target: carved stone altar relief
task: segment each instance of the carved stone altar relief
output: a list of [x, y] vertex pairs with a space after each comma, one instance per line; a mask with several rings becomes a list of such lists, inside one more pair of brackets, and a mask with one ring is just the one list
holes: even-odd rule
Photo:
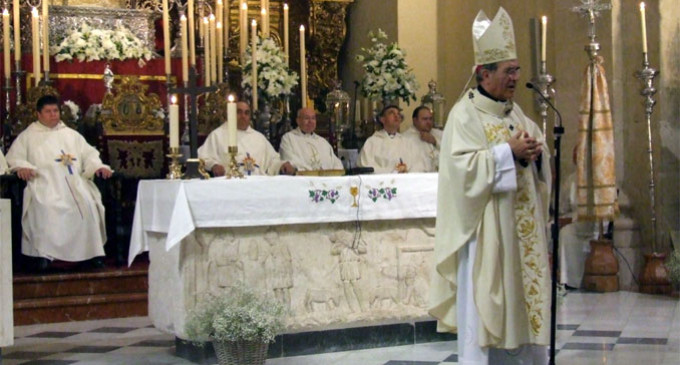
[[340, 279], [342, 283], [346, 301], [352, 311], [356, 312], [365, 310], [365, 305], [363, 301], [362, 289], [360, 285], [360, 281], [362, 277], [362, 255], [366, 254], [367, 250], [365, 241], [361, 240], [354, 232], [342, 231], [338, 231], [331, 235], [330, 239], [333, 244], [331, 251], [331, 255], [338, 256]]
[[290, 291], [293, 286], [293, 271], [291, 255], [286, 243], [282, 241], [278, 234], [272, 230], [264, 234], [265, 241], [270, 245], [264, 249], [268, 251], [265, 255], [264, 264], [266, 275], [267, 286], [269, 290], [273, 291], [274, 296], [277, 301], [284, 305], [287, 310], [291, 310], [291, 302]]

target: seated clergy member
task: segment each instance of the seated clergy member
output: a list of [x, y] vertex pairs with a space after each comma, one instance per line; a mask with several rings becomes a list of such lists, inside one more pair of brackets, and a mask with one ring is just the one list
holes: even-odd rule
[[[242, 173], [246, 175], [273, 175], [282, 174], [291, 175], [295, 174], [295, 168], [288, 162], [282, 161], [279, 156], [265, 136], [250, 127], [250, 107], [247, 103], [240, 101], [237, 105], [237, 137], [238, 153], [236, 160]], [[198, 156], [205, 161], [206, 169], [211, 170], [214, 176], [223, 176], [229, 164], [230, 158], [228, 151], [228, 132], [226, 122], [211, 132], [204, 143], [198, 150]]]
[[384, 107], [380, 114], [380, 121], [384, 129], [375, 132], [372, 136], [367, 139], [361, 150], [358, 162], [359, 167], [370, 167], [374, 168], [375, 173], [393, 173], [426, 172], [426, 165], [424, 155], [420, 154], [412, 141], [399, 133], [399, 128], [402, 121], [401, 111], [396, 105], [391, 105]]
[[316, 126], [316, 112], [310, 108], [303, 108], [298, 111], [296, 122], [299, 127], [285, 134], [282, 138], [280, 148], [280, 153], [282, 158], [291, 162], [297, 169], [302, 171], [317, 170], [343, 169], [343, 165], [339, 158], [335, 155], [331, 146], [326, 139], [314, 133]]
[[60, 121], [60, 108], [56, 97], [49, 95], [40, 98], [37, 102], [38, 121], [31, 124], [13, 142], [7, 156], [8, 163], [20, 179], [27, 181], [27, 185], [24, 191], [22, 221], [22, 252], [29, 256], [68, 261], [81, 261], [105, 255], [103, 248], [106, 240], [104, 207], [101, 202], [101, 195], [91, 179], [96, 175], [105, 179], [110, 177], [112, 172], [108, 166], [103, 164], [96, 149], [89, 145], [81, 135]]
[[406, 138], [411, 139], [425, 158], [426, 172], [436, 172], [438, 169], [439, 150], [442, 136], [442, 131], [438, 129], [433, 129], [433, 113], [427, 106], [421, 105], [415, 109], [412, 115], [413, 126], [406, 130], [403, 134]]

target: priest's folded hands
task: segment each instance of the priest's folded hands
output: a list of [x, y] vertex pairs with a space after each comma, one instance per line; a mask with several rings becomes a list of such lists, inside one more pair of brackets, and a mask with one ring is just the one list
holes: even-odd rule
[[542, 153], [542, 145], [536, 138], [532, 137], [525, 131], [519, 131], [507, 141], [515, 158], [527, 161], [535, 161]]

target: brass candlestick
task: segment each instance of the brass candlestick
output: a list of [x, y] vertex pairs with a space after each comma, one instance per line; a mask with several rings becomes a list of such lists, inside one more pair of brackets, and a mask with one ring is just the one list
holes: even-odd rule
[[225, 173], [226, 179], [237, 178], [244, 178], [244, 175], [240, 171], [237, 164], [236, 160], [236, 156], [238, 152], [238, 146], [228, 146], [228, 152], [230, 156], [229, 169]]
[[179, 162], [179, 160], [182, 156], [179, 147], [170, 147], [170, 153], [166, 155], [170, 160], [169, 169], [166, 179], [173, 180], [178, 179], [182, 179], [183, 175], [181, 169], [182, 171], [182, 166]]

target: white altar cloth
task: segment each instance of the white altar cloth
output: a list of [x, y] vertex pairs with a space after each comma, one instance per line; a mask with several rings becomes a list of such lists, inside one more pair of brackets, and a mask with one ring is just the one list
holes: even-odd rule
[[[370, 175], [331, 177], [250, 176], [244, 179], [233, 179], [215, 178], [208, 180], [144, 180], [139, 183], [132, 229], [128, 263], [132, 262], [137, 255], [149, 249], [146, 232], [166, 233], [165, 247], [168, 251], [197, 228], [238, 227], [318, 223], [421, 218], [436, 218], [437, 185], [438, 176], [435, 172], [393, 175]], [[353, 190], [357, 192], [356, 197], [351, 194]]]

